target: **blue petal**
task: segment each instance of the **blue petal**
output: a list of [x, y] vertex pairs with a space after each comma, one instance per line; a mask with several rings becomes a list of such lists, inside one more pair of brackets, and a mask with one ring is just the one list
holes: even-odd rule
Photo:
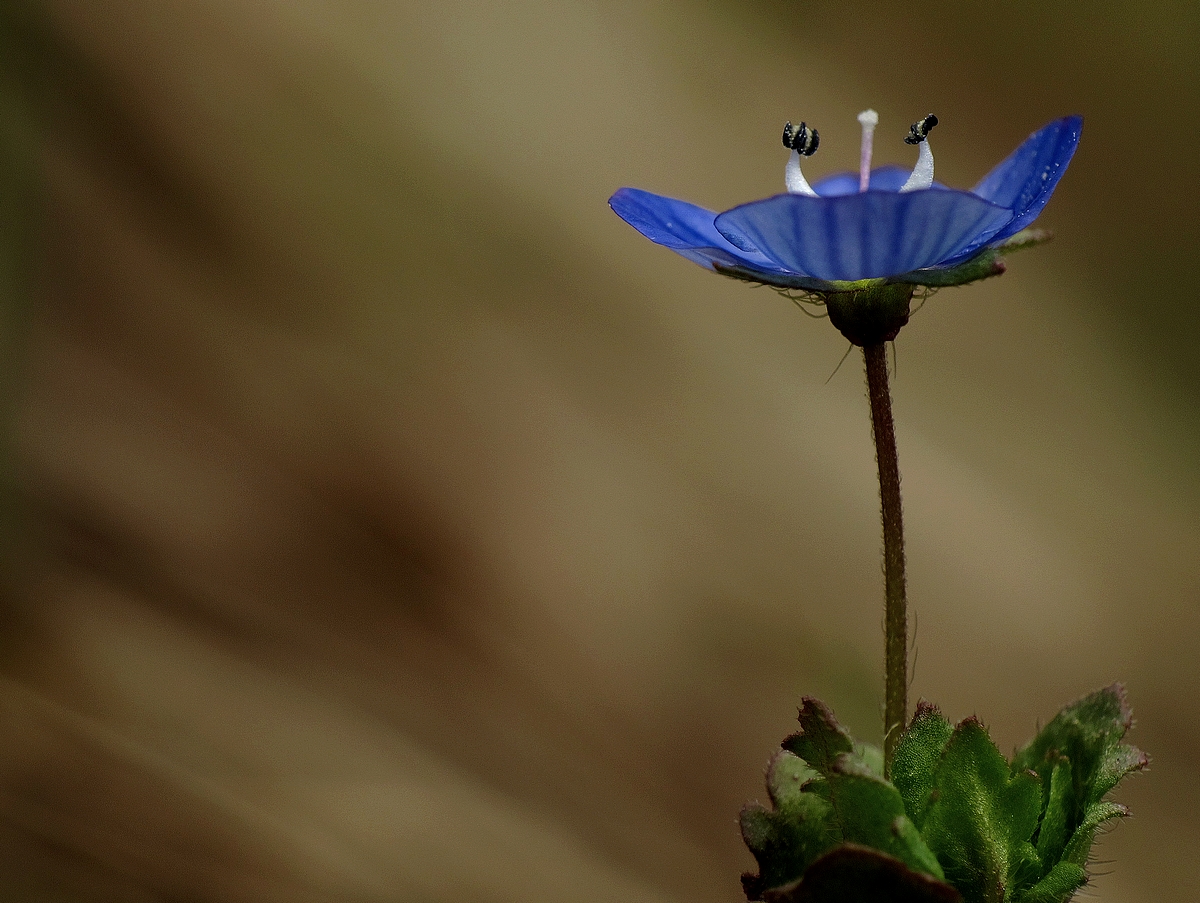
[[1011, 212], [969, 193], [941, 188], [902, 193], [871, 191], [827, 198], [785, 194], [743, 205], [718, 216], [714, 225], [723, 234], [747, 241], [779, 264], [795, 272], [825, 280], [853, 280], [894, 276], [936, 265], [953, 257], [975, 241], [987, 241], [1011, 219]]
[[[812, 186], [818, 195], [828, 197], [855, 193], [859, 191], [859, 174], [855, 172], [843, 172], [829, 175], [817, 180]], [[869, 190], [896, 191], [907, 181], [910, 170], [894, 165], [888, 165], [871, 170]]]
[[1003, 207], [1008, 207], [1014, 211], [1014, 219], [990, 240], [998, 241], [1013, 235], [1033, 222], [1045, 206], [1066, 169], [1076, 149], [1081, 133], [1082, 117], [1070, 116], [1052, 122], [1033, 134], [988, 174], [972, 189], [973, 193]]
[[649, 239], [674, 251], [698, 264], [711, 268], [714, 263], [770, 273], [787, 272], [757, 252], [739, 250], [714, 228], [715, 213], [690, 203], [628, 187], [618, 190], [609, 200], [610, 207], [623, 219]]

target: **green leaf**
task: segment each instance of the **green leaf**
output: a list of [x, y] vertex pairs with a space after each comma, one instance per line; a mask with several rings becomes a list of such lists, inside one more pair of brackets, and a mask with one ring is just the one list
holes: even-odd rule
[[820, 778], [820, 774], [812, 768], [801, 758], [785, 750], [781, 750], [772, 758], [767, 771], [766, 782], [770, 799], [776, 808], [784, 808], [799, 801], [799, 796], [810, 781]]
[[975, 718], [967, 718], [955, 728], [937, 768], [922, 834], [944, 869], [947, 880], [962, 892], [966, 903], [1001, 903], [1011, 891], [1018, 878], [1026, 878], [1038, 855], [1030, 842], [1041, 812], [1042, 795], [1038, 776], [1028, 772], [1011, 775], [1009, 764], [989, 738], [983, 725]]
[[1087, 807], [1103, 798], [1125, 775], [1146, 765], [1146, 756], [1135, 748], [1119, 743], [1133, 721], [1122, 686], [1115, 684], [1068, 705], [1025, 747], [1014, 756], [1013, 772], [1029, 769], [1036, 771], [1044, 778], [1053, 767], [1056, 754], [1068, 756], [1073, 766], [1074, 802], [1077, 819]]
[[870, 846], [894, 856], [909, 868], [941, 878], [941, 866], [905, 813], [903, 800], [894, 786], [882, 778], [882, 752], [869, 744], [855, 743], [826, 706], [814, 699], [806, 698], [799, 712], [800, 732], [787, 738], [768, 768], [766, 783], [773, 809], [754, 804], [744, 807], [740, 820], [744, 840], [759, 864], [759, 875], [743, 875], [743, 884], [750, 900], [761, 899], [773, 890], [798, 880], [814, 860], [840, 843], [849, 842]]
[[1049, 788], [1037, 838], [1037, 851], [1043, 863], [1048, 867], [1058, 862], [1074, 827], [1070, 824], [1073, 786], [1071, 762], [1064, 756], [1055, 754], [1050, 773]]
[[884, 756], [883, 751], [880, 747], [864, 742], [855, 742], [853, 755], [877, 776], [882, 778], [884, 773]]
[[1031, 769], [1042, 777], [1045, 813], [1038, 839], [1038, 849], [1047, 867], [1061, 858], [1080, 865], [1085, 863], [1096, 828], [1102, 821], [1125, 814], [1122, 807], [1102, 804], [1103, 798], [1125, 775], [1146, 767], [1148, 760], [1142, 751], [1120, 742], [1133, 721], [1122, 686], [1115, 684], [1068, 705], [1025, 747], [1014, 756], [1012, 771]]
[[784, 749], [798, 756], [823, 775], [828, 775], [833, 762], [839, 755], [854, 751], [854, 742], [850, 735], [837, 721], [828, 707], [818, 699], [804, 696], [798, 717], [802, 730], [786, 738], [781, 745]]
[[814, 792], [826, 795], [831, 807], [831, 819], [840, 840], [874, 848], [897, 858], [914, 870], [943, 878], [942, 868], [906, 814], [900, 794], [893, 785], [871, 771], [867, 765], [849, 754], [844, 754], [836, 759], [825, 782], [812, 785]]
[[918, 828], [923, 826], [934, 784], [935, 774], [943, 752], [953, 732], [953, 728], [936, 707], [922, 700], [918, 705], [912, 721], [899, 740], [893, 759], [891, 777], [893, 783], [901, 794], [907, 814]]
[[1139, 749], [1128, 744], [1122, 744], [1110, 750], [1102, 758], [1096, 770], [1091, 789], [1088, 796], [1091, 803], [1098, 802], [1126, 776], [1133, 772], [1142, 770], [1149, 765], [1149, 757]]
[[1086, 863], [1095, 834], [1100, 824], [1113, 818], [1128, 816], [1128, 810], [1122, 805], [1110, 802], [1098, 802], [1089, 808], [1083, 820], [1072, 836], [1063, 853], [1063, 860], [1082, 866]]
[[929, 876], [911, 870], [900, 860], [868, 847], [847, 844], [838, 847], [815, 861], [801, 880], [786, 887], [767, 892], [763, 898], [770, 903], [885, 903], [961, 903], [962, 897], [952, 886]]
[[1014, 903], [1066, 903], [1078, 888], [1082, 887], [1087, 881], [1086, 874], [1083, 868], [1073, 863], [1059, 862], [1034, 886], [1018, 894], [1014, 899]]
[[934, 706], [922, 702], [898, 744], [890, 782], [882, 778], [882, 755], [876, 747], [855, 742], [821, 702], [806, 697], [798, 715], [802, 731], [787, 738], [767, 771], [767, 786], [773, 809], [753, 804], [742, 810], [742, 834], [760, 864], [760, 874], [742, 876], [748, 899], [780, 903], [948, 903], [1066, 903], [1086, 881], [1085, 867], [1094, 836], [1105, 821], [1127, 814], [1124, 807], [1103, 799], [1122, 777], [1147, 765], [1145, 754], [1121, 741], [1132, 720], [1120, 686], [1114, 685], [1069, 705], [1008, 763], [973, 717], [953, 727]]
[[836, 844], [839, 839], [830, 821], [831, 805], [819, 794], [804, 791], [813, 779], [821, 780], [806, 763], [786, 751], [780, 751], [772, 760], [767, 772], [767, 787], [775, 810], [771, 811], [756, 803], [744, 807], [739, 818], [743, 839], [759, 864], [759, 875], [743, 875], [743, 885], [750, 899], [760, 899], [764, 890], [791, 882], [798, 878], [815, 858]]

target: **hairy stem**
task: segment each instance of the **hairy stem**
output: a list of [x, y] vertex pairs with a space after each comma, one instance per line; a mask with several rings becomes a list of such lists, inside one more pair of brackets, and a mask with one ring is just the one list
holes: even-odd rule
[[879, 343], [863, 347], [880, 486], [883, 538], [883, 565], [885, 581], [885, 701], [884, 734], [885, 776], [889, 777], [895, 749], [907, 720], [907, 630], [905, 564], [899, 470], [889, 388], [885, 344]]

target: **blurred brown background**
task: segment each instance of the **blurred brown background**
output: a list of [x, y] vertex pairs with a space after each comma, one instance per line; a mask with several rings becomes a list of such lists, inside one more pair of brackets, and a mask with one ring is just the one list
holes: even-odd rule
[[782, 190], [782, 120], [815, 123], [824, 140], [808, 176], [856, 165], [858, 110], [879, 110], [878, 161], [911, 162], [900, 139], [913, 119], [935, 110], [938, 178], [968, 186], [1036, 127], [1066, 112], [1086, 115], [1082, 148], [1042, 220], [1058, 240], [1014, 258], [1005, 278], [935, 295], [900, 336], [895, 390], [917, 627], [914, 689], [956, 718], [979, 713], [1007, 752], [1073, 697], [1125, 679], [1154, 769], [1118, 792], [1136, 813], [1101, 842], [1091, 897], [1111, 903], [1194, 901], [1199, 893], [1195, 694], [1200, 690], [1200, 429], [1196, 227], [1200, 9], [1192, 2], [765, 2], [234, 0], [7, 1], [0, 12], [0, 289], [4, 294], [6, 557], [0, 663], [0, 899], [44, 901], [688, 901], [738, 901], [745, 854], [734, 821], [805, 693], [823, 696], [860, 736], [878, 738], [881, 652], [877, 501], [860, 359], [852, 356], [826, 385], [846, 346], [772, 292], [717, 278], [637, 236], [604, 203], [626, 183], [720, 208]]

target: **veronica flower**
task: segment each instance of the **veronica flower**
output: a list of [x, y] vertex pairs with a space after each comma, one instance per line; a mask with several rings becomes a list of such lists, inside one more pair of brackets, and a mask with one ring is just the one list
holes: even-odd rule
[[831, 319], [856, 345], [890, 340], [906, 321], [914, 287], [957, 285], [1004, 272], [1001, 253], [1042, 240], [1046, 235], [1027, 228], [1044, 208], [1075, 152], [1083, 120], [1078, 115], [1055, 120], [1033, 134], [969, 191], [949, 188], [935, 181], [929, 133], [939, 122], [933, 114], [912, 125], [904, 141], [918, 147], [918, 161], [911, 171], [893, 165], [870, 169], [877, 115], [870, 109], [858, 116], [863, 133], [859, 172], [829, 175], [810, 186], [801, 170], [802, 158], [813, 155], [819, 146], [819, 135], [805, 123], [784, 126], [783, 142], [790, 152], [785, 171], [786, 193], [744, 204], [720, 214], [679, 200], [632, 188], [620, 188], [608, 201], [615, 212], [645, 236], [695, 262], [726, 275], [783, 288], [813, 293], [827, 305]]

